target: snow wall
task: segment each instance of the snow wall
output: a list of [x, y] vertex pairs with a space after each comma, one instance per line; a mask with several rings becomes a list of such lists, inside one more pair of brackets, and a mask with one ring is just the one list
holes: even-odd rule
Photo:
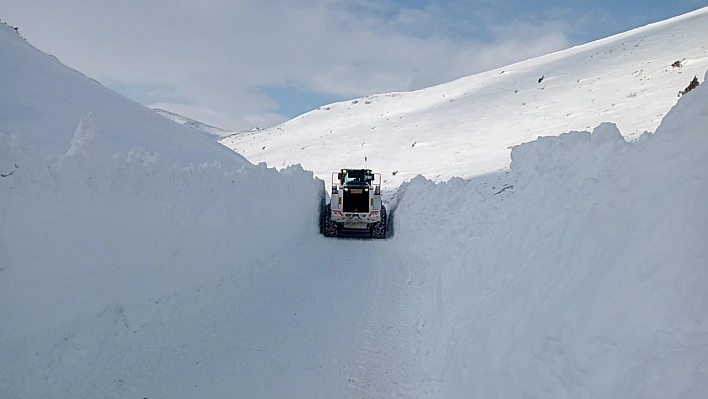
[[421, 342], [429, 344], [421, 356], [442, 386], [442, 398], [679, 398], [705, 398], [708, 387], [708, 84], [703, 84], [680, 99], [654, 134], [645, 133], [636, 143], [627, 143], [613, 124], [602, 124], [592, 132], [572, 132], [556, 137], [546, 137], [512, 148], [511, 173], [435, 184], [419, 176], [399, 190], [395, 214], [396, 234], [391, 244], [413, 254], [408, 268], [417, 301]]
[[[223, 170], [218, 163], [178, 167], [139, 147], [111, 158], [93, 157], [92, 152], [106, 143], [89, 116], [83, 116], [65, 155], [45, 157], [40, 150], [23, 143], [22, 136], [0, 133], [0, 185], [3, 200], [0, 209], [0, 345], [0, 397], [66, 397], [91, 391], [87, 384], [116, 385], [125, 368], [155, 370], [155, 365], [131, 363], [131, 354], [153, 350], [155, 363], [170, 356], [170, 348], [141, 348], [139, 342], [161, 342], [176, 332], [161, 327], [163, 316], [172, 321], [198, 319], [198, 314], [164, 314], [179, 309], [223, 309], [238, 306], [238, 295], [248, 291], [250, 280], [275, 272], [269, 258], [285, 252], [317, 234], [322, 181], [297, 166], [278, 172], [262, 165], [245, 165], [236, 171]], [[175, 306], [181, 301], [210, 301], [199, 306]], [[193, 326], [195, 340], [204, 339], [204, 327]], [[155, 335], [147, 341], [140, 334]]]

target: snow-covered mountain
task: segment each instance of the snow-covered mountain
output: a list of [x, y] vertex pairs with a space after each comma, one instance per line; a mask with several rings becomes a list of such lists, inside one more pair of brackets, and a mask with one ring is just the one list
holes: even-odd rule
[[[400, 173], [388, 177], [391, 188], [416, 170], [462, 176], [440, 184], [418, 176], [389, 194], [395, 235], [386, 240], [326, 239], [317, 233], [323, 182], [296, 165], [281, 171], [253, 165], [208, 138], [121, 97], [29, 46], [10, 27], [0, 26], [0, 278], [0, 398], [398, 398], [702, 398], [708, 390], [708, 179], [708, 85], [702, 84], [679, 99], [675, 92], [684, 88], [703, 63], [706, 9], [625, 34], [626, 59], [644, 51], [641, 77], [624, 76], [630, 68], [598, 50], [620, 52], [618, 37], [426, 90], [334, 104], [268, 131], [246, 133], [242, 142], [271, 155], [315, 165], [328, 178], [329, 168], [360, 161], [352, 148], [363, 147], [374, 169]], [[386, 112], [396, 112], [405, 129], [384, 120]], [[299, 136], [318, 151], [292, 147]], [[680, 70], [663, 64], [683, 59]], [[525, 96], [526, 105], [512, 102], [516, 94]], [[383, 123], [372, 128], [362, 116]], [[448, 152], [468, 150], [469, 159]], [[648, 128], [655, 134], [633, 134]]]
[[[471, 177], [508, 168], [510, 147], [542, 136], [555, 135], [571, 130], [588, 130], [607, 120], [617, 124], [627, 139], [634, 140], [644, 131], [654, 131], [664, 116], [678, 99], [677, 93], [686, 87], [694, 76], [702, 77], [708, 67], [708, 7], [694, 12], [584, 45], [464, 78], [434, 87], [413, 92], [381, 94], [325, 106], [273, 128], [224, 138], [221, 142], [255, 162], [263, 162], [278, 167], [299, 163], [326, 181], [330, 181], [330, 173], [342, 167], [363, 167], [366, 156], [369, 167], [382, 172], [389, 188], [395, 188], [403, 181], [420, 174], [435, 181], [442, 181], [454, 176]], [[678, 60], [681, 66], [672, 66]]]
[[163, 116], [173, 121], [190, 128], [191, 129], [209, 136], [218, 138], [233, 134], [235, 132], [212, 126], [202, 122], [165, 110], [157, 108], [153, 108], [154, 111]]
[[114, 92], [76, 71], [66, 67], [53, 57], [43, 53], [31, 46], [10, 26], [0, 22], [0, 59], [2, 63], [0, 74], [0, 131], [7, 133], [21, 133], [25, 142], [34, 146], [45, 155], [65, 153], [83, 114], [91, 114], [92, 128], [96, 130], [97, 139], [93, 144], [93, 152], [108, 155], [119, 152], [126, 153], [135, 146], [147, 148], [160, 153], [161, 159], [182, 165], [218, 161], [226, 167], [238, 168], [248, 163], [241, 156], [194, 132], [159, 115], [153, 111]]

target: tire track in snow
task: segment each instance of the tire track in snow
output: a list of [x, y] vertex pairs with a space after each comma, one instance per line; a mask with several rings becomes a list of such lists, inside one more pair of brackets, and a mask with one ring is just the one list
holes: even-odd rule
[[[401, 264], [403, 260], [387, 248], [388, 256], [382, 257], [383, 249], [377, 245], [374, 254], [371, 258], [375, 263], [376, 271], [373, 296], [370, 300], [370, 310], [365, 315], [358, 327], [355, 340], [359, 343], [354, 355], [353, 367], [349, 370], [347, 390], [348, 397], [358, 399], [391, 398], [414, 398], [435, 397], [439, 390], [429, 383], [433, 380], [426, 377], [420, 357], [420, 349], [416, 337], [418, 325], [413, 315], [410, 289], [412, 288]], [[389, 247], [391, 243], [380, 243]]]

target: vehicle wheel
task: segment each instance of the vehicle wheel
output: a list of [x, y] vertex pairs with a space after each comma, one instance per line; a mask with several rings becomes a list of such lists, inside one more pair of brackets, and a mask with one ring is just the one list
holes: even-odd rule
[[373, 228], [370, 230], [372, 238], [379, 239], [386, 239], [387, 223], [387, 214], [385, 206], [382, 205], [381, 210], [381, 221], [374, 224]]
[[325, 208], [324, 215], [324, 229], [323, 227], [325, 237], [334, 237], [338, 236], [339, 229], [338, 231], [337, 223], [331, 220], [331, 205], [328, 204]]

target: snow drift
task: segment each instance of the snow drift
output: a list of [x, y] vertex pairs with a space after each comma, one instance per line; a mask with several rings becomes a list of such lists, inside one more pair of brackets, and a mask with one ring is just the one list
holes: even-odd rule
[[[297, 246], [304, 238], [318, 234], [318, 206], [322, 182], [296, 166], [279, 173], [262, 165], [227, 171], [217, 163], [178, 167], [161, 159], [159, 155], [137, 147], [108, 159], [92, 155], [91, 147], [101, 147], [102, 136], [93, 134], [90, 117], [84, 117], [66, 154], [46, 158], [36, 148], [24, 144], [20, 135], [0, 134], [0, 189], [3, 205], [0, 209], [0, 306], [0, 397], [63, 397], [93, 392], [87, 384], [114, 385], [113, 377], [130, 362], [110, 363], [145, 338], [125, 339], [147, 327], [145, 334], [163, 334], [165, 311], [175, 309], [168, 302], [195, 296], [200, 287], [211, 286], [220, 281], [229, 282], [237, 295], [255, 274], [268, 272], [260, 267], [269, 257]], [[52, 379], [44, 384], [33, 383], [47, 376], [47, 366]]]
[[705, 174], [708, 169], [708, 84], [682, 97], [654, 134], [645, 133], [635, 144], [626, 142], [614, 124], [602, 124], [592, 132], [575, 132], [544, 138], [512, 148], [511, 173], [435, 184], [419, 176], [399, 191], [394, 246], [416, 249], [410, 272], [421, 291], [420, 332], [431, 363], [440, 365], [436, 371], [445, 398], [561, 397], [566, 398], [624, 397], [629, 398], [703, 397], [708, 390], [708, 245], [708, 185]]
[[9, 25], [0, 25], [0, 275], [0, 398], [27, 398], [105, 397], [132, 394], [138, 385], [159, 391], [158, 383], [140, 383], [184, 353], [187, 343], [201, 342], [206, 332], [202, 324], [224, 319], [223, 313], [204, 322], [204, 315], [237, 307], [239, 299], [251, 291], [250, 284], [259, 276], [275, 273], [272, 257], [295, 248], [304, 239], [318, 234], [318, 207], [323, 183], [298, 166], [278, 172], [262, 164], [255, 166], [236, 153], [205, 137], [113, 92], [31, 47]]

